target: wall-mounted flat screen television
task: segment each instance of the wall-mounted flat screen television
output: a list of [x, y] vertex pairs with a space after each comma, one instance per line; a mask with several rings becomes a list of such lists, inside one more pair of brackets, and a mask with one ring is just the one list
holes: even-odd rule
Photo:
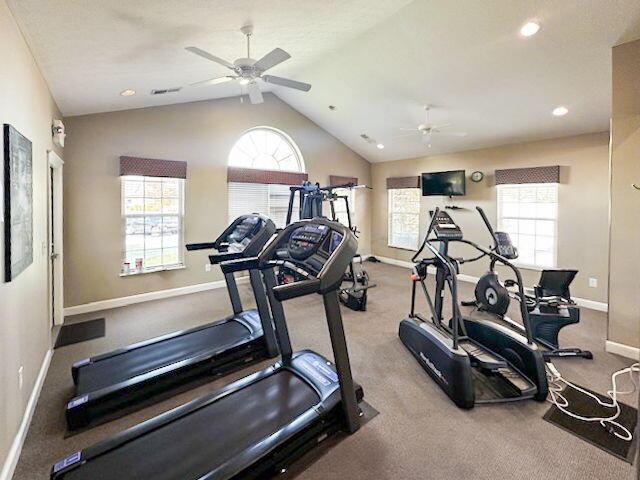
[[423, 196], [462, 196], [466, 194], [465, 175], [465, 170], [457, 170], [455, 171], [436, 172], [426, 173], [422, 173], [421, 179], [422, 193]]

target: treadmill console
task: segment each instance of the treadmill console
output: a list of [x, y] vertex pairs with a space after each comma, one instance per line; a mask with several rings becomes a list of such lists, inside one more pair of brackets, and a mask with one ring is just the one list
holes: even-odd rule
[[331, 231], [329, 227], [324, 225], [309, 224], [294, 230], [288, 242], [288, 254], [293, 258], [297, 260], [305, 260], [318, 250], [323, 241]]
[[456, 225], [447, 212], [443, 211], [437, 211], [434, 222], [433, 230], [438, 240], [446, 241], [453, 240], [462, 240], [463, 236], [461, 229]]
[[329, 225], [310, 223], [293, 230], [286, 245], [283, 246], [277, 250], [276, 254], [279, 260], [290, 260], [303, 268], [314, 276], [318, 274], [331, 255], [339, 246], [343, 239], [344, 234], [332, 229]]
[[228, 249], [231, 251], [243, 251], [257, 233], [259, 233], [264, 224], [260, 216], [256, 215], [248, 216], [235, 226], [232, 232], [227, 237]]
[[516, 248], [513, 244], [508, 233], [504, 232], [497, 231], [494, 232], [496, 244], [496, 252], [503, 257], [510, 260], [518, 258], [518, 253]]
[[258, 213], [243, 215], [235, 219], [214, 242], [192, 243], [186, 245], [187, 251], [202, 250], [217, 250], [217, 253], [209, 255], [209, 259], [212, 264], [219, 264], [220, 262], [237, 259], [243, 257], [254, 257], [258, 255], [264, 246], [276, 232], [276, 227], [272, 220], [266, 216]]
[[[306, 278], [313, 277], [320, 278], [324, 284], [340, 282], [344, 273], [357, 249], [357, 241], [352, 232], [338, 222], [334, 222], [324, 218], [316, 218], [312, 220], [304, 220], [287, 226], [261, 254], [261, 262], [269, 262], [283, 267]], [[325, 268], [329, 263], [331, 267]]]

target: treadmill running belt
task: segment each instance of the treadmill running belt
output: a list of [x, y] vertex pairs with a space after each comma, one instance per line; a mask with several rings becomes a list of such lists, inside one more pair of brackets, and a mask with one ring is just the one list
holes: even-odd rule
[[167, 480], [196, 480], [242, 451], [286, 425], [319, 402], [319, 396], [306, 382], [287, 370], [281, 370], [276, 373], [136, 439], [96, 458], [65, 475], [65, 479], [117, 480], [142, 479]]
[[213, 350], [232, 344], [250, 334], [248, 328], [236, 321], [231, 320], [220, 323], [213, 326], [151, 344], [111, 357], [83, 367], [78, 378], [76, 394], [80, 395], [113, 385], [133, 377], [156, 369], [202, 352]]

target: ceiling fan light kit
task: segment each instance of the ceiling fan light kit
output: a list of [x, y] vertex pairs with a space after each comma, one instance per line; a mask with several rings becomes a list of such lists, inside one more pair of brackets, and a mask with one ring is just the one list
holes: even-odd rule
[[254, 30], [250, 24], [242, 27], [240, 31], [246, 36], [247, 46], [247, 57], [239, 58], [232, 63], [194, 46], [185, 47], [187, 51], [232, 70], [233, 74], [192, 83], [191, 86], [206, 85], [214, 85], [234, 81], [242, 86], [246, 87], [251, 103], [256, 104], [263, 103], [263, 97], [257, 79], [271, 84], [307, 92], [311, 89], [311, 85], [306, 83], [271, 75], [263, 75], [266, 71], [287, 60], [292, 57], [281, 48], [275, 48], [258, 60], [251, 59], [250, 41]]

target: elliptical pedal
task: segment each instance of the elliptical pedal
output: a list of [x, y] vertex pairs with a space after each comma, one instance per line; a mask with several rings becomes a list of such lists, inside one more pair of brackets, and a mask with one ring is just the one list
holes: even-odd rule
[[498, 357], [490, 351], [469, 339], [467, 338], [459, 340], [459, 346], [465, 350], [469, 356], [471, 361], [471, 365], [474, 367], [490, 371], [498, 371], [501, 369], [509, 369], [508, 365], [506, 361]]
[[511, 368], [507, 366], [507, 367], [498, 369], [497, 372], [499, 374], [515, 388], [519, 391], [521, 395], [526, 395], [530, 394], [535, 393], [536, 389], [535, 385], [530, 382], [522, 375], [516, 371]]

